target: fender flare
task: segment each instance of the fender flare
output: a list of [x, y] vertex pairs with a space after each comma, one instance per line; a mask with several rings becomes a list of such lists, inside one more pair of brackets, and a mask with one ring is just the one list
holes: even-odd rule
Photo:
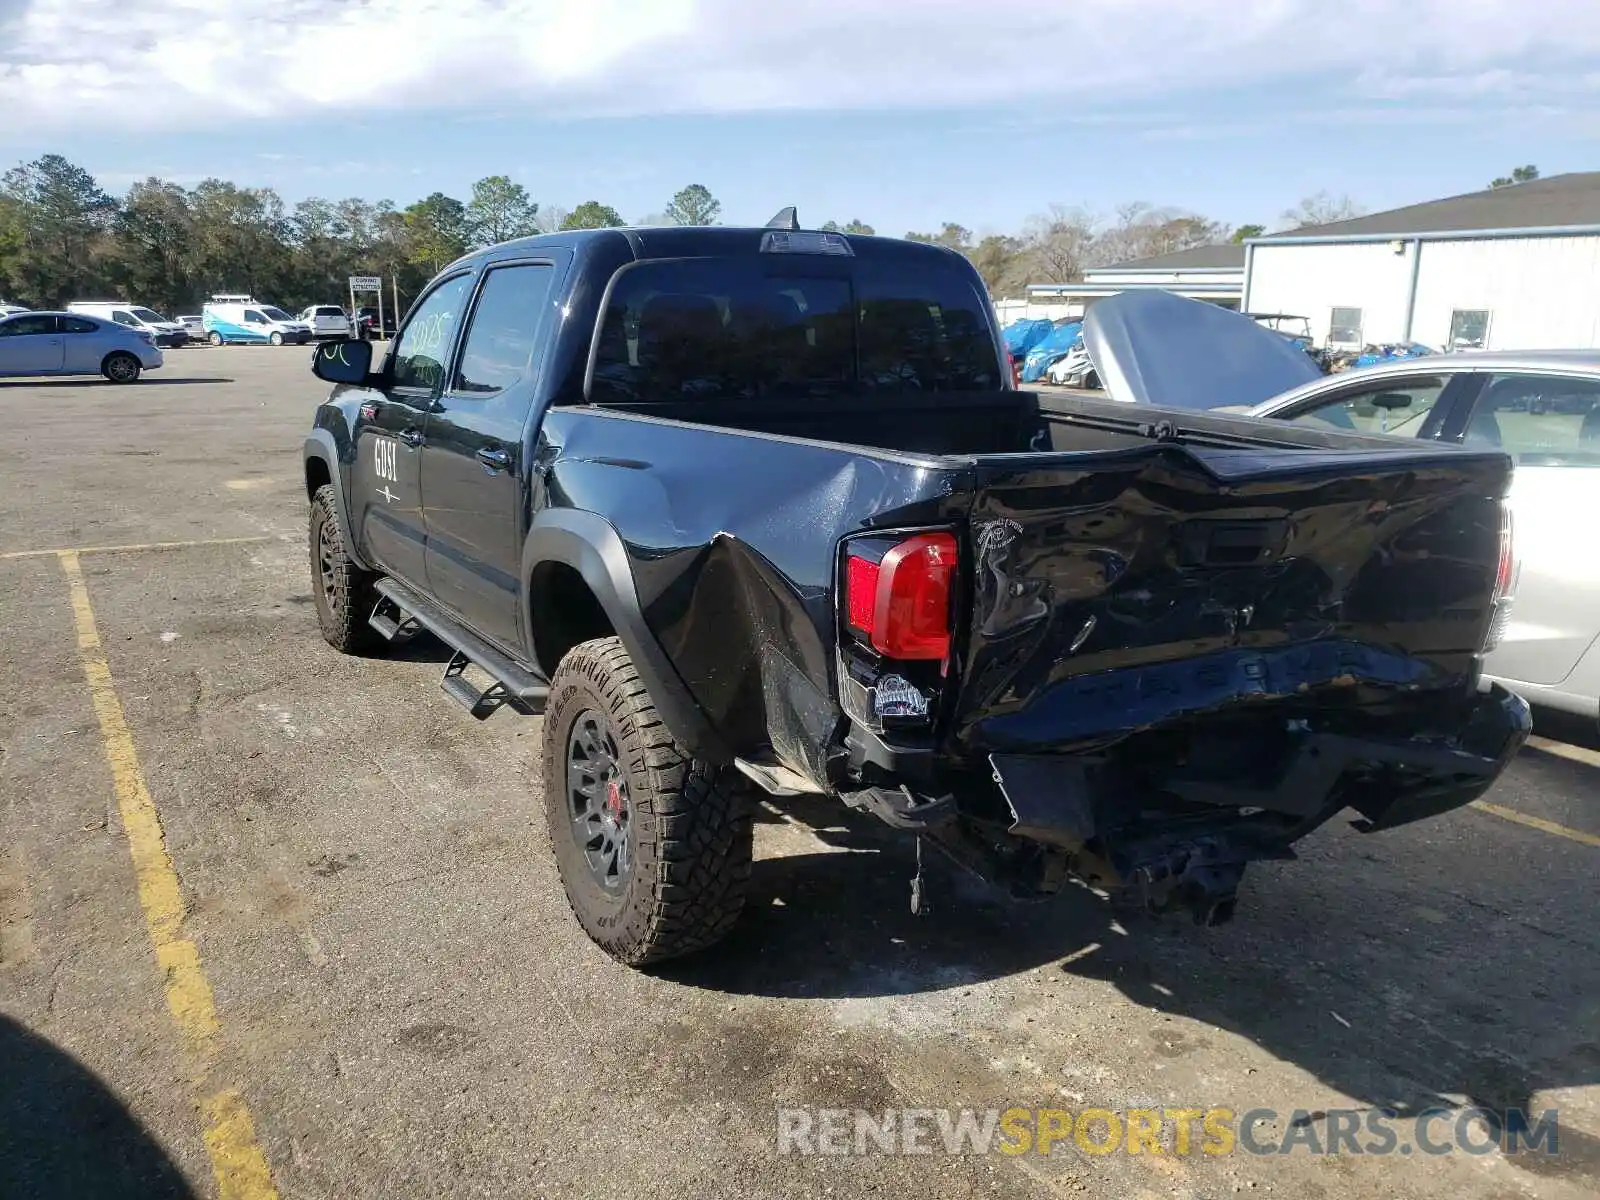
[[644, 619], [625, 546], [615, 528], [600, 514], [578, 509], [545, 509], [536, 515], [523, 549], [521, 577], [522, 598], [521, 617], [524, 644], [537, 650], [533, 639], [531, 585], [535, 568], [544, 563], [560, 563], [577, 570], [598, 601], [634, 665], [674, 741], [694, 755], [722, 765], [732, 761], [732, 754], [688, 689]]
[[361, 557], [349, 518], [345, 488], [345, 477], [337, 444], [332, 434], [327, 429], [318, 429], [305, 439], [303, 450], [303, 464], [308, 464], [313, 460], [320, 460], [326, 465], [333, 488], [336, 518], [347, 555], [356, 566], [364, 570], [371, 570], [372, 566]]

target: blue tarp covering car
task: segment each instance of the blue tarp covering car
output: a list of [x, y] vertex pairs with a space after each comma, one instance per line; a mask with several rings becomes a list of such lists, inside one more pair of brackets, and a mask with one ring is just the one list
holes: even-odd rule
[[1021, 378], [1024, 383], [1032, 383], [1042, 378], [1052, 362], [1068, 353], [1082, 330], [1082, 321], [1066, 321], [1053, 327], [1052, 332], [1032, 348], [1024, 358]]
[[1021, 319], [1005, 327], [1002, 332], [1006, 347], [1015, 360], [1022, 361], [1030, 350], [1049, 335], [1054, 329], [1054, 323], [1047, 319]]
[[1424, 344], [1414, 343], [1393, 343], [1367, 346], [1364, 351], [1351, 362], [1351, 368], [1358, 368], [1396, 360], [1427, 356], [1437, 352]]

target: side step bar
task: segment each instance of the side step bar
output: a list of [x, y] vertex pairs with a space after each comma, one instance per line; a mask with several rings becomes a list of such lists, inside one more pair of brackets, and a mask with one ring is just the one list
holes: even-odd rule
[[[477, 719], [484, 720], [506, 705], [529, 716], [541, 713], [550, 688], [546, 680], [518, 665], [501, 651], [449, 618], [438, 607], [391, 578], [380, 579], [375, 586], [380, 596], [368, 623], [389, 641], [402, 642], [426, 628], [454, 651], [441, 679], [441, 689]], [[476, 666], [492, 678], [492, 684], [481, 690], [463, 674], [469, 666]]]

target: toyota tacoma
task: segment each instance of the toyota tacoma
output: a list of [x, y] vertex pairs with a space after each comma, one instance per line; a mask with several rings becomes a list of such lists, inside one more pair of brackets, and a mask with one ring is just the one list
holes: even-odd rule
[[516, 241], [471, 254], [446, 268], [412, 306], [381, 364], [363, 340], [319, 346], [312, 369], [333, 386], [304, 445], [311, 567], [320, 631], [337, 650], [365, 654], [426, 629], [452, 649], [442, 688], [480, 719], [503, 709], [543, 716], [543, 790], [553, 854], [577, 920], [611, 956], [639, 965], [717, 942], [737, 921], [750, 875], [753, 800], [817, 792], [908, 832], [1020, 896], [1050, 895], [1071, 878], [1212, 924], [1227, 919], [1249, 862], [1293, 857], [1293, 843], [1348, 808], [1363, 831], [1384, 830], [1462, 806], [1488, 789], [1529, 733], [1527, 705], [1498, 687], [1480, 689], [1480, 658], [1503, 622], [1512, 570], [1505, 455], [1173, 407], [1040, 397], [1015, 387], [983, 282], [965, 258], [934, 245], [801, 229], [788, 209], [766, 227], [583, 230]]

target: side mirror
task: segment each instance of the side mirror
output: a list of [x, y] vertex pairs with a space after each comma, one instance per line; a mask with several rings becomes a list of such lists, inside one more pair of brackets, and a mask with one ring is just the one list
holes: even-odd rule
[[1413, 398], [1410, 394], [1403, 392], [1381, 392], [1372, 397], [1371, 402], [1375, 408], [1391, 411], [1408, 408], [1412, 405]]
[[319, 379], [336, 384], [362, 384], [368, 381], [371, 369], [372, 349], [370, 342], [354, 339], [325, 342], [313, 352], [313, 372]]

